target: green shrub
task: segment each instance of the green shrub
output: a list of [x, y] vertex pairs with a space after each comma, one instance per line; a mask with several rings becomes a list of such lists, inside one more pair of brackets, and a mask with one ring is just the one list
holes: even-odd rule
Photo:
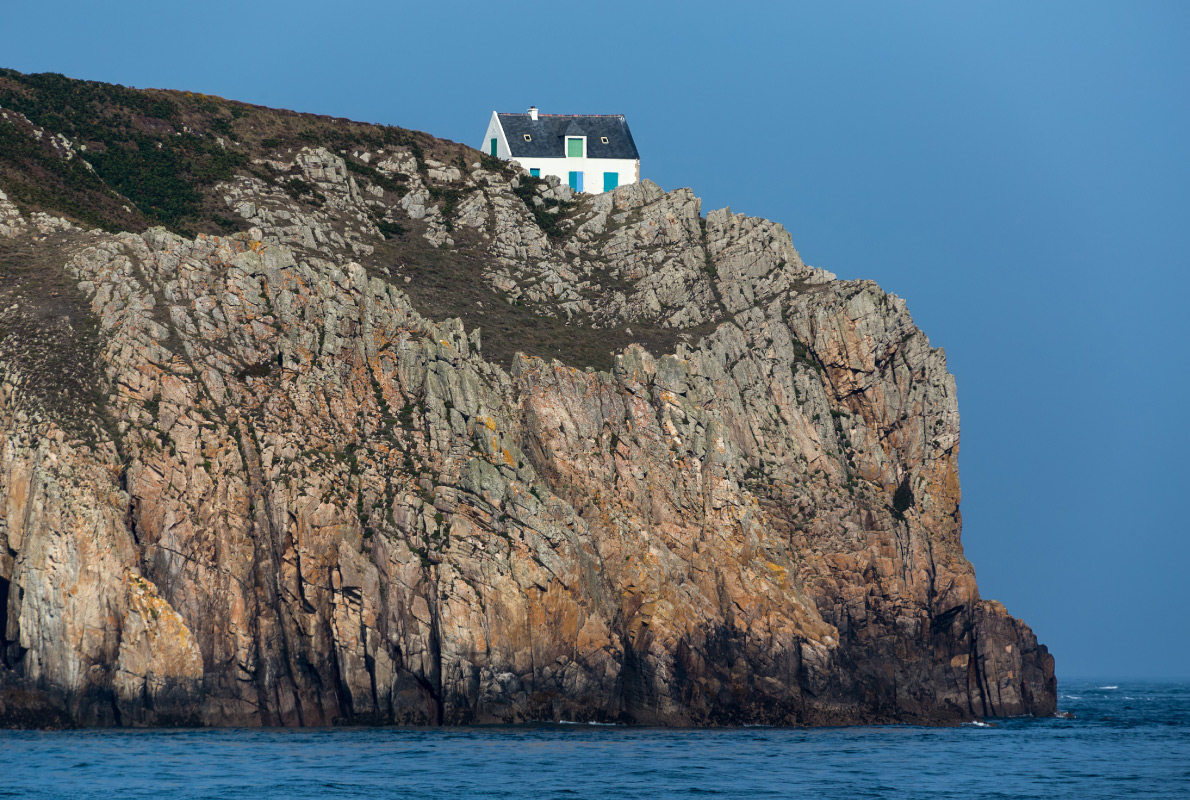
[[294, 200], [308, 202], [319, 207], [325, 203], [326, 197], [320, 192], [316, 186], [297, 176], [290, 178], [281, 185]]
[[385, 238], [391, 240], [398, 238], [406, 233], [406, 228], [399, 224], [381, 218], [375, 220], [375, 223]]
[[366, 177], [375, 184], [384, 190], [396, 192], [401, 189], [402, 176], [390, 176], [369, 165], [360, 163], [349, 158], [344, 158], [347, 170]]
[[570, 201], [557, 201], [558, 211], [553, 213], [547, 211], [547, 205], [538, 205], [532, 201], [537, 195], [538, 187], [546, 183], [543, 179], [531, 176], [518, 176], [519, 186], [514, 189], [514, 193], [521, 198], [529, 211], [533, 214], [538, 227], [552, 239], [559, 239], [563, 237], [564, 233], [558, 225], [568, 211], [575, 207], [577, 203]]

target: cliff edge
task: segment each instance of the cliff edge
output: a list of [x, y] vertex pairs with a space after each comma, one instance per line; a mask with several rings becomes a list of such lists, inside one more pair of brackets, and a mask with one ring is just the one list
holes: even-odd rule
[[0, 70], [0, 723], [22, 725], [215, 725], [438, 724], [564, 720], [669, 724], [955, 722], [978, 717], [1054, 713], [1054, 661], [1026, 625], [980, 594], [960, 541], [957, 399], [944, 356], [914, 325], [903, 301], [867, 281], [844, 281], [804, 263], [781, 225], [721, 210], [705, 214], [689, 189], [666, 193], [648, 181], [588, 197], [423, 133], [261, 108], [183, 92], [145, 91]]

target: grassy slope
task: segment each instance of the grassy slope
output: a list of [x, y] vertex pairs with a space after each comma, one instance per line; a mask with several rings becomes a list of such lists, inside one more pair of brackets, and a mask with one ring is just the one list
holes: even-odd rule
[[99, 325], [73, 279], [61, 268], [71, 252], [82, 245], [80, 234], [60, 231], [46, 236], [40, 241], [0, 238], [0, 359], [12, 366], [22, 391], [38, 399], [40, 408], [53, 417], [70, 434], [89, 438], [95, 426], [112, 427], [105, 414]]
[[418, 154], [431, 149], [440, 160], [452, 160], [468, 148], [399, 128], [356, 123], [347, 120], [266, 108], [187, 92], [133, 89], [96, 82], [75, 80], [51, 73], [28, 75], [0, 69], [0, 107], [19, 112], [50, 134], [64, 134], [94, 167], [93, 175], [76, 160], [61, 160], [44, 135], [40, 142], [19, 134], [15, 126], [0, 125], [0, 186], [23, 208], [51, 211], [109, 231], [138, 230], [149, 225], [163, 225], [181, 234], [231, 232], [243, 226], [211, 191], [216, 183], [253, 168], [251, 162], [285, 146], [321, 145], [333, 150], [403, 145]]
[[[512, 169], [468, 147], [405, 129], [262, 107], [189, 92], [138, 89], [71, 79], [52, 73], [28, 75], [0, 68], [0, 108], [10, 113], [8, 123], [0, 122], [0, 188], [24, 211], [42, 210], [109, 231], [140, 231], [157, 224], [189, 237], [197, 233], [224, 234], [247, 228], [215, 192], [216, 184], [244, 172], [274, 183], [280, 178], [253, 161], [297, 148], [318, 145], [342, 154], [358, 181], [400, 193], [400, 178], [386, 176], [351, 156], [352, 151], [402, 147], [412, 151], [424, 171], [426, 158], [463, 168], [481, 158], [490, 169]], [[370, 271], [403, 263], [402, 280], [396, 282], [422, 314], [432, 319], [460, 317], [468, 329], [480, 327], [487, 358], [507, 366], [518, 351], [583, 367], [610, 368], [613, 351], [638, 341], [654, 352], [670, 352], [680, 339], [697, 339], [715, 326], [681, 331], [641, 323], [595, 330], [577, 320], [568, 323], [531, 305], [511, 305], [478, 278], [488, 257], [478, 238], [456, 229], [454, 248], [433, 248], [421, 236], [425, 224], [405, 219], [398, 226], [379, 221], [387, 238], [377, 242], [375, 255], [360, 260]], [[427, 180], [433, 199], [447, 215], [460, 197], [453, 187], [436, 187]], [[88, 170], [80, 158], [65, 159], [49, 140], [61, 133], [94, 169]], [[559, 219], [527, 203], [543, 230], [556, 233]], [[296, 201], [318, 202], [302, 192], [300, 179], [287, 187]], [[527, 200], [534, 188], [527, 182], [517, 193]], [[38, 259], [38, 270], [52, 269], [47, 256]], [[31, 135], [33, 125], [46, 129], [40, 140]], [[19, 253], [4, 253], [8, 264], [15, 264]], [[564, 204], [563, 216], [575, 209], [573, 204]]]

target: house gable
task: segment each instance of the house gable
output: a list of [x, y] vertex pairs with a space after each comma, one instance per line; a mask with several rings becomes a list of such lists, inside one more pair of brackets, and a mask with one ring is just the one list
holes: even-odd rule
[[[502, 159], [510, 158], [512, 154], [508, 143], [508, 139], [497, 113], [493, 112], [482, 143], [479, 149], [485, 154]], [[496, 147], [493, 152], [493, 141]]]

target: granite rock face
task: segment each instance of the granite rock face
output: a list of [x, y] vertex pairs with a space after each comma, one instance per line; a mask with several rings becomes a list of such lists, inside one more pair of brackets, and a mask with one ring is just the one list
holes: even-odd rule
[[705, 215], [689, 189], [666, 193], [647, 181], [589, 198], [479, 158], [397, 147], [338, 152], [312, 145], [281, 149], [217, 187], [216, 198], [250, 230], [227, 236], [92, 231], [0, 199], [0, 554], [0, 722], [43, 725], [298, 725], [593, 720], [667, 724], [945, 722], [1055, 711], [1054, 662], [1026, 625], [980, 595], [960, 542], [959, 425], [954, 379], [897, 296], [805, 265], [781, 225], [720, 210]]

